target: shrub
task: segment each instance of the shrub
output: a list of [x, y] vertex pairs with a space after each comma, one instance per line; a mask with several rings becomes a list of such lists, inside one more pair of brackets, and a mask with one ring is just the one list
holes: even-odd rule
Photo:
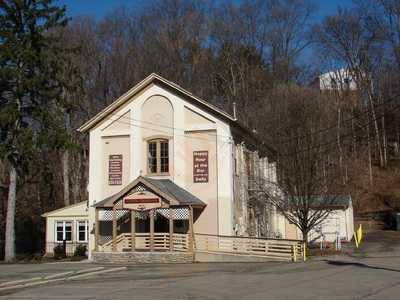
[[74, 252], [74, 256], [77, 257], [85, 257], [86, 255], [87, 248], [86, 245], [82, 244], [81, 244], [77, 246]]
[[42, 260], [43, 256], [41, 253], [34, 253], [31, 260], [36, 262], [40, 262]]
[[53, 250], [54, 254], [54, 258], [56, 259], [60, 259], [65, 258], [65, 256], [64, 249], [62, 245], [57, 245]]

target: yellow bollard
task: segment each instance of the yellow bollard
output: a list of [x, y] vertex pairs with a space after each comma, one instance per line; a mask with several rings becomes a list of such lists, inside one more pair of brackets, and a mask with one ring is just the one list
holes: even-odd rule
[[362, 238], [363, 233], [362, 232], [362, 224], [359, 224], [359, 227], [357, 231], [357, 235], [358, 239], [357, 241], [358, 245], [360, 245]]
[[357, 234], [356, 230], [353, 234], [356, 248], [358, 248], [359, 247]]
[[303, 243], [303, 261], [305, 262], [307, 260], [306, 253], [306, 243]]
[[297, 257], [296, 244], [295, 244], [293, 245], [292, 246], [293, 258], [293, 262], [297, 262]]

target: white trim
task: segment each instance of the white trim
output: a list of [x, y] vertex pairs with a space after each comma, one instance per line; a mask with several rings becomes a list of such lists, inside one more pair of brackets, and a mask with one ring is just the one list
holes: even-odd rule
[[[56, 220], [54, 226], [55, 224], [55, 236], [54, 241], [57, 243], [62, 243], [65, 239], [68, 244], [69, 241], [69, 243], [73, 242], [74, 220]], [[66, 240], [66, 227], [66, 223], [71, 223], [71, 240]], [[57, 225], [58, 223], [62, 223], [62, 233], [63, 235], [62, 240], [58, 240], [58, 236]]]
[[[76, 242], [79, 243], [87, 243], [89, 239], [89, 227], [88, 229], [89, 224], [88, 220], [79, 219], [81, 220], [75, 220], [76, 224]], [[85, 238], [84, 240], [80, 240], [79, 237], [79, 224], [80, 222], [84, 222], [85, 224]]]

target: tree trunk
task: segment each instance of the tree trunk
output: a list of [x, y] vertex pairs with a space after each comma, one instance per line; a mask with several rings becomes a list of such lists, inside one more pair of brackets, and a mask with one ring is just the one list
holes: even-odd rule
[[369, 125], [367, 126], [367, 130], [368, 148], [368, 155], [369, 173], [369, 180], [371, 187], [373, 184], [373, 177], [372, 160], [371, 145], [370, 136], [370, 132]]
[[67, 150], [66, 149], [62, 155], [63, 176], [64, 196], [64, 205], [66, 206], [70, 205], [70, 201], [69, 182], [69, 151]]
[[17, 176], [17, 172], [14, 166], [11, 163], [10, 172], [10, 177], [8, 199], [6, 221], [5, 244], [5, 261], [9, 262], [15, 260], [15, 216], [16, 198]]
[[82, 167], [84, 166], [82, 162], [82, 153], [77, 151], [76, 155], [76, 159], [72, 161], [74, 161], [74, 165], [77, 166], [72, 173], [72, 179], [73, 177], [72, 184], [72, 197], [74, 202], [79, 201], [81, 201], [81, 196], [80, 198], [81, 193], [81, 189], [82, 171]]
[[383, 167], [386, 168], [387, 166], [388, 157], [387, 156], [387, 138], [386, 131], [385, 120], [385, 116], [386, 115], [382, 114], [381, 123], [382, 121], [382, 135], [383, 153], [383, 163], [384, 163]]
[[378, 122], [374, 105], [372, 96], [369, 92], [368, 95], [368, 96], [371, 109], [373, 124], [374, 129], [375, 133], [375, 137], [376, 143], [378, 150], [379, 160], [381, 168], [382, 167], [384, 167], [384, 163], [382, 147], [379, 129]]
[[302, 238], [303, 244], [304, 242], [307, 246], [308, 240], [308, 236], [309, 230], [301, 230], [302, 234]]
[[[66, 206], [70, 205], [70, 194], [69, 187], [70, 183], [69, 180], [70, 176], [69, 167], [69, 160], [70, 158], [68, 149], [67, 147], [62, 155], [63, 176], [64, 196], [64, 205]], [[66, 112], [64, 118], [64, 126], [66, 130], [67, 133], [69, 133], [70, 125], [70, 116], [68, 112]]]

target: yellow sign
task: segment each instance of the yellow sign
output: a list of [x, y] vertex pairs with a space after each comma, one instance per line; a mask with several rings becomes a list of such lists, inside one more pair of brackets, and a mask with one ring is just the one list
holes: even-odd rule
[[359, 246], [362, 240], [363, 234], [362, 229], [362, 225], [360, 224], [358, 229], [355, 231], [353, 235], [354, 237], [356, 248], [359, 248]]

